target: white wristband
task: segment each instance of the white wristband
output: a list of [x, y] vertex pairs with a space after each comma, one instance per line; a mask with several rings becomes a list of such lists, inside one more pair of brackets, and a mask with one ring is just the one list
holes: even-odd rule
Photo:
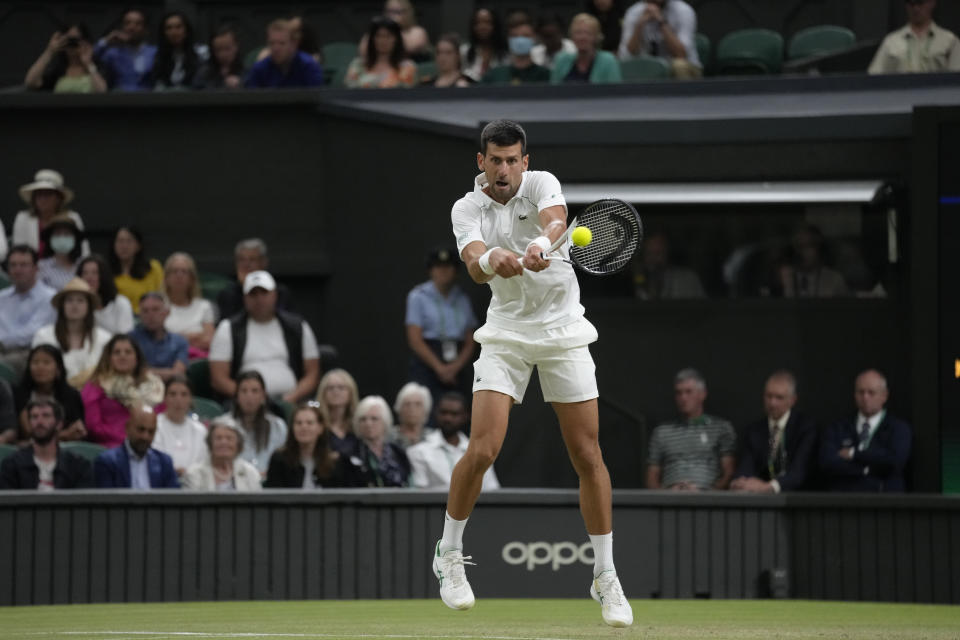
[[500, 247], [493, 247], [483, 254], [478, 260], [478, 265], [483, 272], [488, 275], [494, 275], [494, 269], [490, 266], [489, 261], [491, 255], [493, 251]]
[[547, 236], [539, 236], [533, 240], [528, 244], [528, 248], [534, 245], [538, 246], [541, 250], [542, 253], [548, 251], [552, 244]]

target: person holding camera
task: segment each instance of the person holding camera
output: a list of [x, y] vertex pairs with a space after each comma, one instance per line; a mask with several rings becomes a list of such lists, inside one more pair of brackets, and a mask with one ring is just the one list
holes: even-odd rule
[[47, 47], [27, 72], [25, 82], [26, 87], [33, 90], [51, 91], [57, 93], [101, 93], [107, 91], [107, 83], [98, 70], [93, 60], [93, 48], [86, 25], [77, 23], [55, 32], [51, 37]]

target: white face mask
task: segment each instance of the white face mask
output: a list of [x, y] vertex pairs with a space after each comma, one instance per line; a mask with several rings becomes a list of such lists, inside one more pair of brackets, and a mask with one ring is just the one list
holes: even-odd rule
[[61, 235], [51, 237], [50, 246], [55, 253], [62, 254], [68, 254], [75, 248], [76, 244], [75, 238], [71, 235], [67, 236]]

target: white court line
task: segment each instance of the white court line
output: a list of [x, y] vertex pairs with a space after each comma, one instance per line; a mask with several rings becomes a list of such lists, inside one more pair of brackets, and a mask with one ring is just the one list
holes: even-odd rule
[[59, 635], [78, 636], [135, 636], [160, 637], [215, 638], [293, 638], [316, 639], [331, 638], [421, 640], [470, 640], [474, 639], [491, 640], [576, 640], [569, 638], [530, 637], [472, 635], [451, 635], [363, 634], [339, 633], [335, 634], [323, 633], [238, 633], [173, 631], [168, 632], [152, 631], [63, 631], [55, 632]]

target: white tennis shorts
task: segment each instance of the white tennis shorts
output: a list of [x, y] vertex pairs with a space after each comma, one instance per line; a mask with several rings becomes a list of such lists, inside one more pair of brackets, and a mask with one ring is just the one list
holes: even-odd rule
[[587, 346], [599, 338], [596, 329], [588, 320], [582, 318], [572, 324], [550, 330], [518, 331], [506, 330], [485, 325], [474, 333], [475, 340], [482, 345], [480, 356], [474, 364], [474, 378], [473, 391], [491, 390], [510, 395], [518, 405], [522, 401], [534, 367], [536, 365], [545, 401], [565, 403], [579, 402], [598, 397], [594, 362]]

